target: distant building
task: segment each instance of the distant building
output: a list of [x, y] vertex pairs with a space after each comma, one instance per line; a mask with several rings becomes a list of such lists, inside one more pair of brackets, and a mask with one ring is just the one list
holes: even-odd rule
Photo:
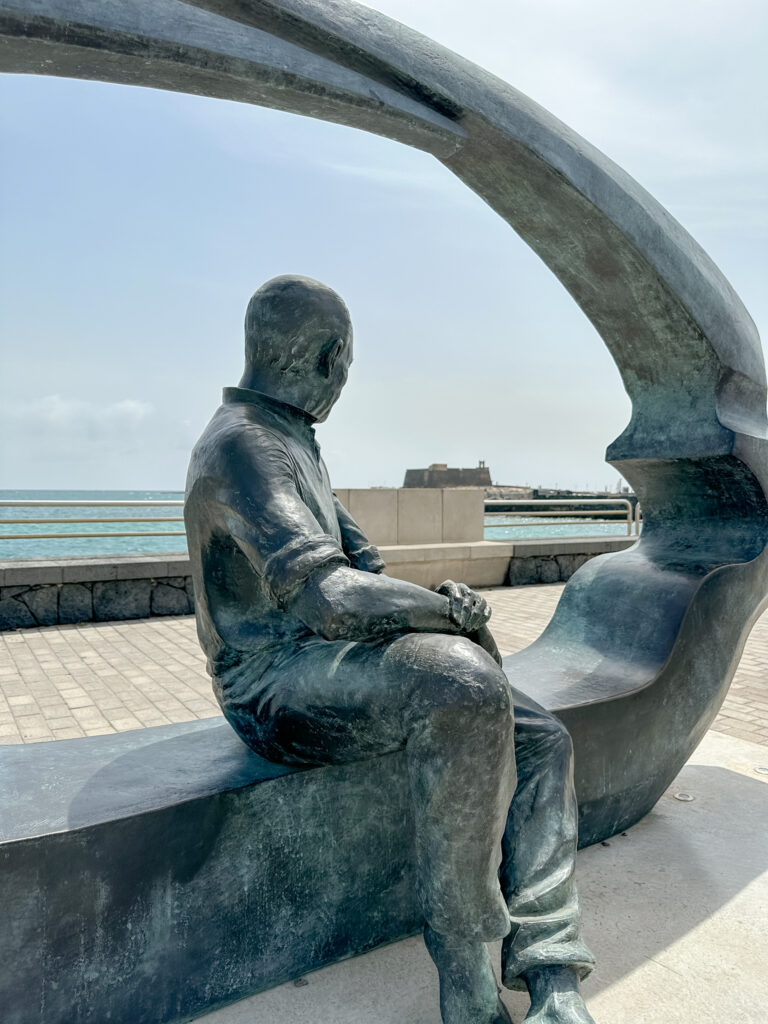
[[476, 468], [450, 468], [445, 464], [432, 464], [426, 469], [408, 469], [405, 474], [403, 488], [434, 488], [457, 487], [488, 487], [492, 484], [490, 471], [482, 459]]

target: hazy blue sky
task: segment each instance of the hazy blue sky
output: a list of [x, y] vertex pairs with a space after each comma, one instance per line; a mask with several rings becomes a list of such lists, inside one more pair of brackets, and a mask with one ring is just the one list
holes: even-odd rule
[[[64, 80], [7, 76], [0, 79], [2, 373], [0, 377], [0, 488], [182, 488], [189, 449], [219, 401], [221, 386], [236, 383], [241, 371], [243, 311], [254, 287], [276, 274], [294, 272], [323, 279], [345, 296], [356, 328], [356, 359], [342, 401], [318, 434], [336, 486], [400, 485], [405, 468], [438, 461], [471, 466], [484, 457], [498, 482], [598, 488], [617, 479], [603, 460], [605, 447], [623, 429], [630, 411], [617, 371], [595, 332], [555, 279], [504, 223], [431, 157], [353, 130], [246, 106], [147, 90]], [[383, 0], [373, 5], [491, 70], [537, 100], [629, 171], [677, 217], [718, 263], [743, 298], [765, 339], [768, 332], [766, 272], [768, 150], [766, 59], [768, 7], [762, 0], [645, 0], [641, 5], [613, 0]]]

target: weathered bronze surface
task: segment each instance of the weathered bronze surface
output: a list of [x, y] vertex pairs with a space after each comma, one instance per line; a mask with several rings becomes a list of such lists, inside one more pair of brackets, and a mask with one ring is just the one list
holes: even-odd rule
[[[414, 824], [417, 887], [428, 948], [438, 968], [444, 1024], [497, 1024], [510, 1020], [499, 998], [484, 943], [503, 938], [503, 982], [513, 988], [527, 983], [533, 999], [530, 1019], [538, 1024], [575, 1024], [589, 1020], [577, 986], [593, 960], [579, 936], [579, 913], [573, 879], [578, 833], [570, 736], [550, 713], [512, 692], [486, 624], [491, 612], [483, 596], [449, 580], [436, 592], [380, 575], [385, 566], [359, 527], [334, 497], [312, 425], [325, 420], [342, 391], [352, 359], [352, 327], [344, 302], [331, 290], [307, 278], [279, 277], [261, 287], [250, 300], [245, 323], [245, 369], [239, 387], [224, 389], [224, 400], [193, 450], [187, 482], [185, 515], [199, 633], [222, 712], [238, 734], [255, 752], [276, 763], [308, 766], [344, 764], [405, 750]], [[318, 897], [317, 914], [327, 912]]]

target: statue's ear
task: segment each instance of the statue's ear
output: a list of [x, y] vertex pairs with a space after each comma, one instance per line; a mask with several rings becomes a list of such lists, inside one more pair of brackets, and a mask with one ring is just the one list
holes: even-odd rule
[[328, 378], [331, 374], [343, 347], [343, 339], [337, 337], [333, 337], [326, 342], [321, 351], [318, 366], [321, 376]]

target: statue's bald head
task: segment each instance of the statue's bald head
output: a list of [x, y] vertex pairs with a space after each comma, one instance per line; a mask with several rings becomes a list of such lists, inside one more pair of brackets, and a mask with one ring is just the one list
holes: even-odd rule
[[338, 397], [351, 359], [352, 328], [348, 309], [338, 294], [318, 281], [305, 277], [286, 275], [269, 280], [255, 292], [248, 305], [245, 320], [245, 370], [241, 384], [267, 393], [274, 397], [303, 409], [318, 420], [325, 418]]

